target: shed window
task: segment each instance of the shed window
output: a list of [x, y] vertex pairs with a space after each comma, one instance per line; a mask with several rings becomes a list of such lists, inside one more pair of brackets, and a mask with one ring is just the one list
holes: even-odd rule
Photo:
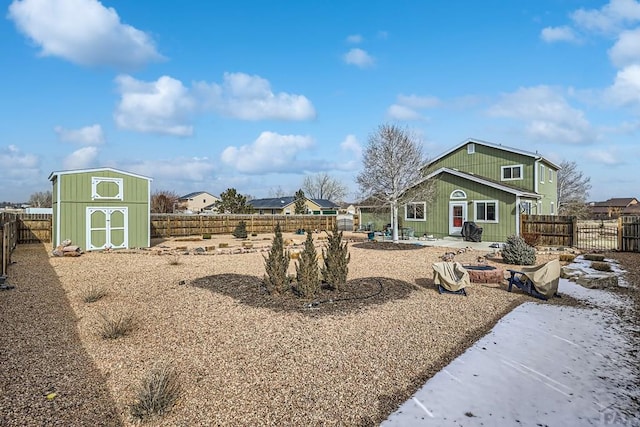
[[522, 165], [513, 165], [511, 166], [505, 166], [501, 167], [502, 175], [502, 180], [519, 180], [523, 179], [523, 175], [522, 171], [523, 167]]
[[475, 204], [475, 222], [498, 222], [498, 201], [476, 201]]
[[405, 205], [405, 220], [421, 221], [425, 220], [426, 202], [418, 202], [416, 203], [409, 203]]
[[92, 185], [92, 200], [123, 200], [123, 178], [92, 177], [91, 181]]

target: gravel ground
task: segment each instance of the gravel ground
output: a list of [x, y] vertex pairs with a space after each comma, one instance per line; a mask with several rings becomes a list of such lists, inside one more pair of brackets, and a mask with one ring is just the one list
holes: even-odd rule
[[[202, 255], [172, 255], [199, 246], [218, 244], [223, 240], [159, 242], [152, 250], [88, 253], [76, 258], [48, 258], [45, 245], [22, 245], [15, 251], [9, 276], [16, 289], [0, 293], [0, 320], [4, 328], [0, 338], [0, 404], [2, 425], [134, 425], [127, 412], [142, 376], [160, 359], [171, 359], [179, 372], [183, 391], [173, 411], [148, 425], [373, 425], [380, 422], [429, 378], [488, 331], [499, 318], [530, 297], [505, 291], [505, 284], [470, 285], [467, 297], [438, 294], [431, 282], [432, 266], [448, 249], [424, 247], [390, 251], [350, 244], [349, 278], [355, 288], [379, 276], [388, 295], [342, 303], [339, 309], [304, 312], [297, 303], [282, 311], [257, 303], [255, 297], [243, 300], [264, 273], [262, 239], [256, 238], [256, 252], [226, 255], [221, 249]], [[130, 335], [114, 340], [102, 340], [94, 331], [101, 314], [132, 314], [136, 327]], [[83, 303], [82, 295], [90, 285], [105, 288], [109, 294], [93, 304]], [[469, 251], [455, 256], [460, 262], [474, 262], [487, 252]], [[251, 285], [240, 294], [233, 289], [247, 283]], [[50, 391], [58, 394], [51, 401], [45, 397]], [[304, 236], [284, 236], [301, 242]], [[239, 286], [227, 285], [235, 279]]]

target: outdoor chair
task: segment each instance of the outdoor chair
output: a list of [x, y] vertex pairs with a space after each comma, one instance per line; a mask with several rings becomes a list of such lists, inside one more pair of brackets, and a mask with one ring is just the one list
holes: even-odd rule
[[465, 289], [466, 286], [470, 284], [470, 279], [468, 271], [459, 262], [439, 262], [433, 264], [434, 278], [434, 282], [437, 286], [440, 294], [457, 294], [467, 296]]
[[510, 274], [508, 288], [510, 293], [514, 285], [528, 294], [539, 299], [545, 300], [557, 294], [557, 292], [561, 269], [559, 260], [556, 259], [547, 263], [532, 267], [522, 267], [518, 270], [509, 269], [507, 270]]

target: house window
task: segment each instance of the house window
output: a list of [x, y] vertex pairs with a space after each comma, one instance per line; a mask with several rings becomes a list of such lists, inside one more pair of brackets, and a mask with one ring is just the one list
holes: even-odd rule
[[415, 203], [409, 203], [405, 205], [405, 220], [416, 221], [424, 221], [426, 217], [425, 215], [426, 207], [426, 202], [419, 202]]
[[498, 201], [475, 201], [475, 222], [498, 222]]
[[510, 166], [501, 166], [502, 176], [502, 180], [523, 180], [523, 175], [522, 171], [523, 169], [523, 165], [514, 165]]
[[550, 183], [553, 182], [553, 171], [550, 167], [548, 170], [548, 180]]
[[467, 153], [470, 154], [474, 154], [475, 152], [475, 145], [474, 143], [471, 143], [467, 144]]
[[453, 191], [450, 196], [451, 199], [466, 199], [466, 193], [463, 191], [458, 189]]
[[258, 211], [259, 215], [264, 215], [264, 210], [261, 209]]
[[554, 204], [555, 203], [551, 202], [550, 207], [550, 213], [551, 215], [555, 215], [555, 209]]
[[538, 210], [537, 214], [540, 215], [542, 215], [543, 214], [542, 209], [542, 203], [540, 200], [538, 203], [537, 211]]
[[520, 204], [520, 212], [524, 214], [530, 215], [532, 210], [532, 203], [529, 201], [522, 201]]
[[123, 179], [121, 178], [91, 177], [92, 193], [91, 200], [97, 200], [101, 199], [110, 200], [123, 200]]
[[546, 173], [545, 166], [541, 164], [540, 167], [540, 182], [543, 183], [545, 182], [545, 175]]

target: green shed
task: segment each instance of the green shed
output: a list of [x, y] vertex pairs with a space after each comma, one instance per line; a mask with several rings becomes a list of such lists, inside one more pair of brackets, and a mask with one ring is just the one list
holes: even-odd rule
[[67, 239], [88, 251], [96, 250], [129, 248], [150, 246], [150, 188], [151, 178], [111, 168], [90, 169], [51, 172], [49, 179], [53, 183], [52, 199], [53, 216], [52, 227], [52, 240], [54, 248]]

